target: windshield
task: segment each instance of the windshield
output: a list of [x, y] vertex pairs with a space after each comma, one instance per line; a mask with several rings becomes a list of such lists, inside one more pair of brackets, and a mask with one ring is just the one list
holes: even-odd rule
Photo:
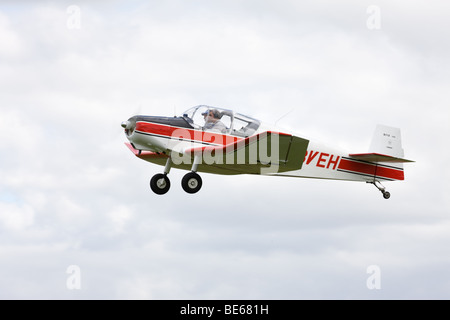
[[260, 121], [238, 113], [234, 115], [234, 117], [233, 130], [231, 134], [239, 136], [246, 137], [253, 135], [258, 129], [260, 125]]
[[229, 134], [242, 137], [247, 137], [255, 133], [260, 125], [260, 121], [238, 113], [235, 113], [231, 110], [213, 107], [204, 105], [200, 105], [189, 109], [183, 113], [183, 117], [197, 130], [210, 131], [219, 132], [223, 134]]

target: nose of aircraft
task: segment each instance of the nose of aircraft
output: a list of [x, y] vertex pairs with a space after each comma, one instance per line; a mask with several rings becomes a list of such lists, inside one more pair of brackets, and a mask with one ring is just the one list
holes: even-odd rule
[[131, 136], [133, 133], [136, 125], [136, 121], [134, 116], [126, 121], [124, 121], [121, 123], [121, 127], [125, 129], [125, 133], [127, 137]]

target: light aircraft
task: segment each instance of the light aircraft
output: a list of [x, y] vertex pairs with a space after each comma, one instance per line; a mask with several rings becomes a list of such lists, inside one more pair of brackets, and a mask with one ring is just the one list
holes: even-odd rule
[[169, 117], [136, 115], [121, 123], [129, 143], [125, 143], [138, 158], [164, 167], [163, 172], [153, 176], [150, 181], [150, 187], [158, 196], [167, 193], [170, 187], [169, 173], [172, 167], [191, 171], [182, 178], [181, 185], [186, 192], [192, 194], [198, 192], [202, 186], [202, 180], [198, 172], [227, 175], [250, 174], [355, 181], [360, 181], [373, 184], [379, 189], [385, 199], [390, 199], [390, 194], [380, 182], [389, 181], [404, 180], [403, 163], [414, 162], [404, 158], [404, 152], [402, 148], [400, 129], [381, 125], [377, 125], [368, 153], [349, 153], [290, 133], [272, 129], [257, 119], [226, 109], [200, 105], [184, 111], [183, 116]]

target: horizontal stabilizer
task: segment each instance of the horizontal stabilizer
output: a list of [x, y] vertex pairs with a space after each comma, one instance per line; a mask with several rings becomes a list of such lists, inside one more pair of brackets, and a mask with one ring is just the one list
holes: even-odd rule
[[349, 154], [350, 157], [359, 160], [371, 162], [384, 162], [399, 163], [403, 163], [414, 162], [414, 161], [401, 158], [382, 154], [376, 153], [361, 153], [359, 154]]

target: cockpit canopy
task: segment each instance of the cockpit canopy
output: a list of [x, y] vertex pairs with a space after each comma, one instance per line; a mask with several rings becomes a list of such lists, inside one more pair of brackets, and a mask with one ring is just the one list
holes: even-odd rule
[[205, 126], [205, 115], [212, 111], [212, 113], [218, 116], [219, 121], [227, 128], [221, 133], [242, 137], [247, 137], [253, 135], [258, 129], [261, 123], [259, 120], [234, 112], [231, 110], [203, 105], [199, 105], [191, 108], [184, 112], [183, 116], [195, 129], [208, 131], [207, 126]]

